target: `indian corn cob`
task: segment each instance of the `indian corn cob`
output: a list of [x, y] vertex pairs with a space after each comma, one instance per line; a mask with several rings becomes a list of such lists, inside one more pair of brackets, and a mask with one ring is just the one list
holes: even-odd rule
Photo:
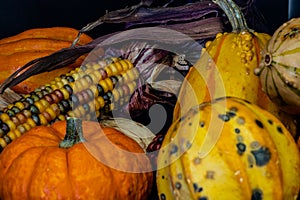
[[9, 105], [0, 112], [0, 152], [10, 143], [27, 131], [38, 125], [49, 125], [58, 120], [64, 120], [69, 116], [74, 116], [88, 119], [99, 118], [103, 114], [110, 112], [116, 107], [120, 106], [129, 100], [130, 96], [136, 88], [136, 82], [139, 76], [139, 72], [132, 64], [129, 60], [124, 60], [116, 58], [89, 62], [73, 70], [68, 73], [55, 78], [48, 84], [38, 88], [30, 94], [22, 96], [21, 99]]

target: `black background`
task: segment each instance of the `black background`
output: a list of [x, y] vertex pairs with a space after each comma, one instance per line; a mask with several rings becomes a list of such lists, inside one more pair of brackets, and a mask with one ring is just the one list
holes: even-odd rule
[[[121, 0], [117, 1], [85, 0], [78, 1], [70, 0], [53, 0], [49, 1], [41, 0], [10, 0], [1, 3], [0, 12], [0, 25], [1, 29], [0, 34], [0, 38], [2, 38], [14, 35], [27, 29], [39, 27], [64, 26], [72, 27], [78, 29], [80, 29], [88, 23], [94, 21], [104, 14], [108, 11], [114, 10], [138, 3], [138, 0]], [[290, 16], [288, 15], [289, 5], [288, 0], [254, 0], [255, 6], [262, 12], [266, 19], [269, 27], [272, 31], [279, 27], [284, 22], [293, 17], [300, 17], [300, 9], [298, 4], [300, 4], [299, 0], [291, 0], [294, 6], [289, 9], [294, 12]], [[105, 32], [110, 30], [105, 30], [114, 27], [104, 27], [101, 31]]]

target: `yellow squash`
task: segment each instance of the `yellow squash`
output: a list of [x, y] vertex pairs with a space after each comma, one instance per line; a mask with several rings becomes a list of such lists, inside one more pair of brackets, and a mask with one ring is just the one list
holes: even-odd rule
[[270, 37], [270, 35], [253, 31], [248, 28], [242, 13], [236, 4], [231, 0], [214, 0], [224, 11], [228, 17], [232, 27], [232, 32], [219, 33], [214, 40], [207, 43], [198, 62], [191, 68], [182, 85], [177, 104], [174, 111], [174, 119], [176, 120], [190, 108], [194, 105], [216, 98], [226, 96], [233, 96], [245, 99], [262, 107], [281, 119], [291, 132], [295, 133], [296, 127], [292, 118], [286, 114], [280, 112], [276, 105], [270, 101], [266, 94], [262, 91], [262, 87], [259, 79], [254, 73], [254, 69], [258, 67], [261, 59], [261, 53]]
[[280, 200], [285, 199], [296, 200], [300, 185], [300, 154], [296, 143], [292, 136], [280, 121], [270, 113], [247, 101], [234, 97], [218, 98], [211, 102], [207, 102], [192, 108], [184, 115], [173, 123], [166, 135], [158, 155], [157, 187], [160, 200], [176, 199], [180, 200], [190, 199], [198, 200], [202, 199], [217, 200], [244, 200], [251, 199]]

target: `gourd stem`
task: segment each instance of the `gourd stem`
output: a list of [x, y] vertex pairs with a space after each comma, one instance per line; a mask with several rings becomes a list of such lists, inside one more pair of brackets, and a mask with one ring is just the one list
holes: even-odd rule
[[248, 28], [246, 20], [242, 12], [237, 4], [232, 0], [211, 0], [215, 3], [223, 10], [228, 18], [230, 23], [232, 27], [232, 32], [253, 31], [252, 30]]
[[82, 124], [82, 120], [80, 118], [68, 117], [66, 121], [66, 134], [63, 140], [60, 142], [59, 147], [64, 148], [69, 148], [78, 143], [86, 141], [85, 140], [83, 136]]

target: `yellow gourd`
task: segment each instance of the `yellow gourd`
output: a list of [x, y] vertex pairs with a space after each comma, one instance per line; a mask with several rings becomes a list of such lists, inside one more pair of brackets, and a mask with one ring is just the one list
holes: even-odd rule
[[219, 33], [213, 41], [207, 43], [205, 48], [203, 48], [201, 57], [195, 65], [191, 68], [182, 85], [179, 95], [177, 104], [174, 111], [174, 121], [178, 118], [194, 105], [216, 98], [226, 96], [233, 96], [245, 99], [262, 107], [281, 119], [294, 135], [296, 126], [291, 116], [281, 112], [275, 104], [270, 101], [266, 94], [262, 91], [262, 87], [259, 79], [254, 73], [254, 69], [257, 68], [261, 60], [261, 52], [270, 38], [269, 34], [256, 32], [248, 28], [242, 13], [236, 4], [231, 0], [214, 0], [224, 11], [228, 17], [232, 27], [232, 32]]

